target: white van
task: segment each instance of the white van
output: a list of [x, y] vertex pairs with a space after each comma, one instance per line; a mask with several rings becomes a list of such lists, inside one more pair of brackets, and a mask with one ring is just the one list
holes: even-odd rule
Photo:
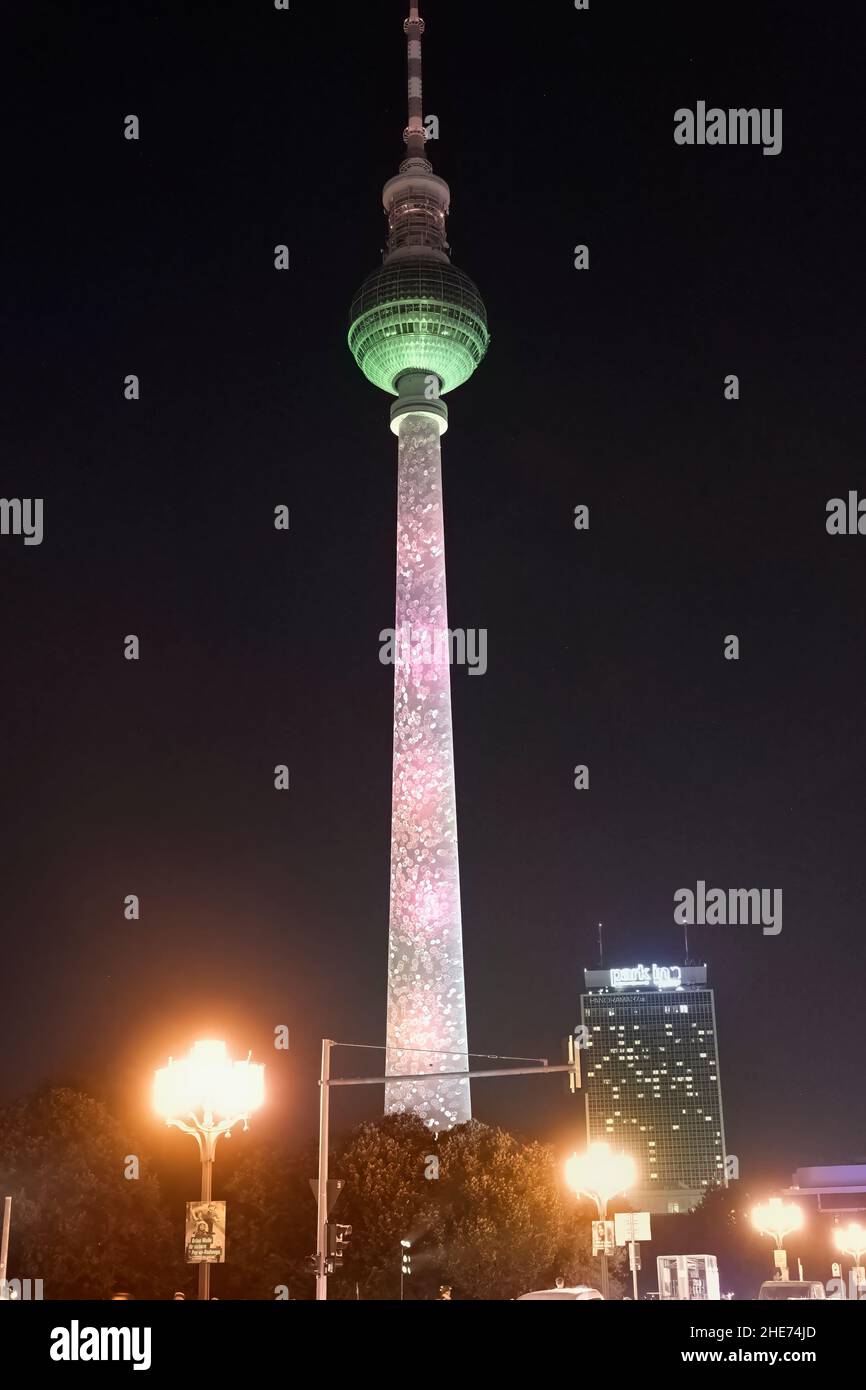
[[772, 1280], [764, 1282], [761, 1286], [758, 1295], [758, 1300], [798, 1300], [825, 1299], [824, 1285], [817, 1281]]

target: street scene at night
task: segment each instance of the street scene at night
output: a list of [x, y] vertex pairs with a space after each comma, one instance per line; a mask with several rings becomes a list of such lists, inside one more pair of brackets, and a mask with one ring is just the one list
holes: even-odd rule
[[[361, 1364], [367, 1334], [409, 1356], [431, 1320], [497, 1318], [478, 1305], [575, 1301], [617, 1305], [542, 1323], [545, 1349], [576, 1318], [581, 1366], [602, 1370], [632, 1325], [658, 1365], [848, 1366], [858, 1336], [866, 1305], [866, 1127], [862, 1035], [866, 622], [866, 478], [862, 381], [864, 184], [859, 93], [866, 17], [848, 3], [617, 4], [586, 0], [491, 8], [463, 0], [46, 1], [6, 16], [15, 73], [5, 131], [9, 188], [0, 546], [4, 832], [0, 1097], [0, 1343], [52, 1375], [89, 1375], [97, 1365], [161, 1375], [194, 1345], [218, 1347], [216, 1379], [321, 1347], [322, 1324], [353, 1318], [344, 1351]], [[499, 1328], [473, 1351], [492, 1372]]]

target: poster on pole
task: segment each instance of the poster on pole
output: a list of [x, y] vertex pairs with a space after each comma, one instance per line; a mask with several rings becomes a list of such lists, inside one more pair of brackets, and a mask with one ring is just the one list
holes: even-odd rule
[[186, 1203], [185, 1250], [188, 1264], [214, 1263], [225, 1263], [226, 1233], [226, 1201], [204, 1202], [200, 1200]]
[[614, 1224], [613, 1220], [593, 1220], [592, 1225], [592, 1232], [593, 1242], [592, 1251], [593, 1255], [602, 1254], [611, 1255], [615, 1253]]

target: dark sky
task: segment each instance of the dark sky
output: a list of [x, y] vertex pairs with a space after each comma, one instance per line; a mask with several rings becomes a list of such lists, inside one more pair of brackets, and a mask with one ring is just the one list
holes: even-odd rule
[[[598, 0], [582, 15], [566, 0], [534, 6], [427, 0], [425, 108], [442, 122], [433, 161], [453, 187], [453, 258], [483, 289], [494, 342], [474, 381], [454, 395], [444, 455], [451, 625], [489, 630], [488, 675], [453, 672], [453, 698], [470, 1042], [478, 1051], [553, 1056], [578, 1019], [583, 966], [596, 964], [596, 920], [606, 921], [609, 964], [682, 960], [672, 894], [696, 882], [784, 890], [784, 930], [773, 939], [754, 927], [695, 928], [691, 945], [716, 990], [728, 1145], [746, 1175], [866, 1155], [862, 1077], [865, 538], [826, 535], [826, 499], [866, 487], [863, 457], [863, 18], [848, 4], [621, 5]], [[401, 158], [405, 92], [402, 0], [361, 5], [298, 0], [283, 14], [268, 3], [44, 3], [4, 16], [5, 40], [19, 72], [4, 119], [3, 495], [45, 498], [44, 544], [0, 536], [3, 1100], [52, 1077], [81, 1076], [145, 1113], [151, 1067], [211, 1031], [269, 1063], [271, 1128], [305, 1142], [314, 1126], [319, 1039], [384, 1040], [392, 673], [378, 662], [378, 633], [393, 622], [396, 451], [384, 396], [363, 380], [344, 345], [350, 299], [384, 244], [380, 189]], [[476, 1084], [476, 1115], [565, 1143], [581, 1141], [584, 1110], [552, 1079]], [[696, 104], [784, 108], [783, 149], [676, 147], [673, 111]], [[340, 1093], [336, 1126], [380, 1109], [380, 1091]], [[347, 1074], [380, 1066], [376, 1054], [345, 1054]], [[278, 1023], [291, 1027], [289, 1057], [268, 1048]], [[290, 764], [292, 791], [273, 791], [274, 764]], [[141, 895], [141, 922], [123, 920], [125, 894]], [[141, 636], [142, 660], [122, 660], [125, 634]], [[571, 789], [577, 762], [590, 764], [591, 791]], [[139, 373], [143, 400], [125, 403], [121, 383]], [[291, 506], [288, 536], [271, 527], [276, 504]], [[590, 245], [591, 271], [573, 270], [574, 244]], [[290, 245], [292, 270], [274, 271], [273, 246]], [[576, 504], [591, 506], [590, 532], [573, 531]], [[741, 636], [740, 662], [721, 657], [727, 633]], [[128, 112], [141, 117], [141, 141], [122, 139]], [[724, 376], [740, 375], [741, 400], [723, 400]]]

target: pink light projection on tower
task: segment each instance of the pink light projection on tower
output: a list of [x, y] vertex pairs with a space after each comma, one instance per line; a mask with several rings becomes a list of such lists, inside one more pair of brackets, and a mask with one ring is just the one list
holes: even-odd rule
[[366, 378], [397, 398], [391, 406], [391, 430], [398, 436], [396, 620], [390, 902], [386, 1052], [386, 1113], [415, 1113], [435, 1132], [470, 1120], [469, 1079], [442, 1074], [469, 1070], [453, 752], [440, 438], [449, 423], [443, 395], [468, 380], [486, 354], [489, 338], [485, 306], [474, 283], [451, 263], [446, 233], [451, 191], [427, 158], [422, 91], [422, 39], [425, 24], [413, 2], [407, 20], [409, 121], [403, 135], [408, 154], [383, 191], [389, 241], [382, 266], [365, 280], [353, 303], [349, 345]]
[[[452, 728], [440, 440], [437, 421], [412, 412], [401, 417], [399, 434], [394, 729], [387, 1037], [389, 1074], [466, 1070], [467, 1038]], [[472, 1118], [468, 1080], [446, 1079], [439, 1081], [391, 1082], [386, 1087], [387, 1112], [413, 1111], [433, 1128], [447, 1128]]]

